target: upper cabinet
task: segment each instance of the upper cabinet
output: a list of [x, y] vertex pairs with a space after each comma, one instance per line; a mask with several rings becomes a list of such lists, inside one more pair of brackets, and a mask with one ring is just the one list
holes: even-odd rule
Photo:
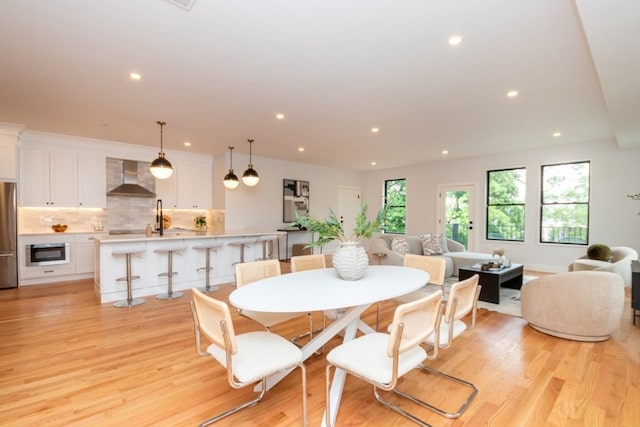
[[43, 151], [36, 149], [26, 148], [21, 151], [20, 159], [21, 163], [20, 172], [21, 178], [20, 182], [21, 194], [20, 202], [21, 206], [44, 207], [77, 207], [77, 156], [72, 153]]
[[18, 179], [18, 155], [18, 139], [19, 135], [22, 130], [22, 126], [14, 125], [6, 123], [0, 123], [0, 180], [15, 181]]
[[164, 180], [156, 179], [156, 191], [158, 198], [162, 199], [164, 208], [191, 209], [211, 209], [212, 205], [212, 196], [211, 165], [205, 162], [200, 163], [177, 160], [171, 160], [175, 171], [170, 178]]
[[20, 154], [20, 184], [21, 192], [20, 205], [35, 207], [85, 207], [102, 208], [106, 207], [106, 158], [98, 155], [85, 155], [62, 151], [51, 151], [38, 148], [22, 148]]

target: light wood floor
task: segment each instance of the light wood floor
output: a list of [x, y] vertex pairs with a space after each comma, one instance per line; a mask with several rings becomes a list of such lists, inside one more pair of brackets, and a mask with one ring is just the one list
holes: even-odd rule
[[[150, 296], [143, 305], [125, 309], [100, 304], [89, 280], [0, 290], [0, 426], [191, 426], [248, 397], [251, 390], [233, 390], [227, 385], [223, 369], [211, 359], [199, 357], [194, 349], [191, 316], [188, 308], [189, 292], [181, 299], [163, 302]], [[477, 326], [465, 334], [430, 364], [434, 367], [472, 381], [481, 391], [461, 419], [453, 421], [423, 410], [416, 413], [435, 426], [640, 426], [640, 326], [632, 326], [628, 297], [621, 329], [610, 340], [600, 343], [581, 343], [546, 336], [528, 327], [523, 319], [480, 310]], [[266, 395], [264, 401], [218, 424], [224, 426], [297, 426], [301, 424], [300, 377], [297, 370]], [[368, 385], [349, 376], [338, 418], [339, 426], [403, 426], [414, 425], [375, 402]], [[309, 425], [319, 426], [324, 406], [324, 357], [315, 356], [307, 361]], [[461, 391], [415, 371], [402, 385], [437, 403], [459, 399]], [[259, 328], [250, 321], [235, 317], [237, 333]], [[304, 329], [304, 323], [274, 329], [287, 337]], [[214, 297], [226, 300], [232, 288], [225, 285]], [[383, 304], [383, 319], [390, 321], [393, 305]], [[376, 313], [371, 308], [364, 319], [373, 324]]]

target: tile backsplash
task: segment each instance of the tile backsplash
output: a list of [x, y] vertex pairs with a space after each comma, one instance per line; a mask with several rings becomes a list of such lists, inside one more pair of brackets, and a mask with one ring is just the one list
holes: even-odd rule
[[[19, 230], [20, 234], [53, 232], [51, 228], [53, 224], [68, 224], [68, 232], [93, 232], [95, 224], [102, 224], [104, 231], [119, 229], [144, 230], [147, 224], [155, 226], [155, 215], [156, 199], [152, 198], [113, 196], [107, 196], [107, 209], [67, 208], [18, 208]], [[224, 210], [189, 210], [163, 209], [163, 213], [171, 218], [171, 228], [194, 229], [193, 220], [196, 216], [206, 215], [209, 231], [217, 233], [224, 233]], [[123, 177], [123, 171], [122, 160], [107, 158], [107, 192], [121, 184]], [[138, 162], [138, 183], [151, 191], [155, 192], [155, 179], [149, 171], [149, 164], [145, 162]]]

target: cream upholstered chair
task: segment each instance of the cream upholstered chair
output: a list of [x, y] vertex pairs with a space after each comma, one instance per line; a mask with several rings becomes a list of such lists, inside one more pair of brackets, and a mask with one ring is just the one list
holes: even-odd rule
[[291, 272], [298, 272], [308, 270], [317, 269], [321, 269], [326, 268], [326, 260], [324, 254], [313, 254], [309, 255], [303, 255], [293, 256], [290, 260]]
[[[261, 390], [255, 398], [202, 422], [200, 426], [210, 425], [242, 409], [255, 404], [263, 398], [266, 390], [266, 378], [275, 373], [297, 367], [301, 369], [302, 383], [303, 426], [307, 424], [306, 393], [306, 371], [301, 350], [293, 344], [280, 336], [267, 331], [257, 331], [236, 335], [234, 329], [229, 307], [223, 302], [210, 297], [194, 288], [190, 306], [193, 314], [196, 349], [201, 356], [211, 356], [226, 369], [227, 379], [232, 388], [241, 388], [261, 382]], [[202, 348], [202, 335], [212, 343], [205, 349]]]
[[[446, 349], [452, 345], [453, 340], [459, 336], [465, 331], [474, 327], [476, 320], [477, 303], [481, 288], [478, 282], [480, 277], [476, 274], [469, 278], [452, 285], [449, 294], [438, 334], [433, 334], [427, 338], [426, 342], [435, 348]], [[424, 369], [441, 377], [449, 379], [470, 389], [471, 390], [467, 397], [455, 412], [450, 412], [430, 404], [423, 402], [424, 406], [447, 418], [459, 418], [467, 408], [478, 392], [478, 388], [473, 384], [467, 381], [425, 366]], [[471, 313], [470, 325], [465, 324], [461, 319]]]
[[613, 332], [619, 328], [624, 308], [624, 286], [622, 278], [618, 274], [600, 271], [577, 271], [543, 276], [525, 283], [521, 290], [521, 307], [523, 317], [532, 328], [549, 335], [577, 341], [602, 341], [608, 339]]
[[604, 271], [618, 274], [622, 277], [625, 287], [631, 287], [631, 260], [638, 260], [638, 254], [634, 249], [627, 247], [611, 247], [611, 261], [603, 261], [590, 259], [585, 255], [575, 260], [569, 267], [569, 271]]
[[[239, 263], [235, 264], [236, 282], [237, 289], [241, 287], [259, 280], [275, 276], [279, 276], [281, 272], [279, 259], [256, 261], [244, 263]], [[261, 312], [249, 310], [238, 309], [239, 314], [261, 324], [268, 330], [274, 325], [288, 321], [301, 316], [307, 316], [309, 324], [309, 331], [293, 338], [294, 342], [301, 337], [312, 334], [313, 328], [311, 313], [281, 313]]]
[[[330, 426], [334, 417], [331, 413], [331, 392], [330, 388], [331, 370], [334, 366], [373, 385], [374, 396], [380, 403], [407, 418], [423, 426], [429, 425], [407, 411], [383, 399], [378, 390], [388, 391], [395, 390], [400, 378], [416, 368], [423, 368], [422, 361], [437, 357], [438, 348], [436, 346], [430, 354], [420, 346], [430, 334], [439, 335], [439, 323], [442, 317], [442, 290], [420, 299], [400, 305], [396, 309], [389, 334], [378, 332], [364, 335], [340, 345], [328, 353], [325, 379], [326, 387], [326, 424]], [[416, 398], [405, 393], [400, 393], [418, 405], [424, 403]]]

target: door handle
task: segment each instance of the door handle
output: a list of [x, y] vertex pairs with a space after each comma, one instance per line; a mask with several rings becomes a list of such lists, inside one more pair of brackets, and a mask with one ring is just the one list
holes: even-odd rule
[[12, 254], [0, 254], [0, 257], [13, 257], [16, 255]]

